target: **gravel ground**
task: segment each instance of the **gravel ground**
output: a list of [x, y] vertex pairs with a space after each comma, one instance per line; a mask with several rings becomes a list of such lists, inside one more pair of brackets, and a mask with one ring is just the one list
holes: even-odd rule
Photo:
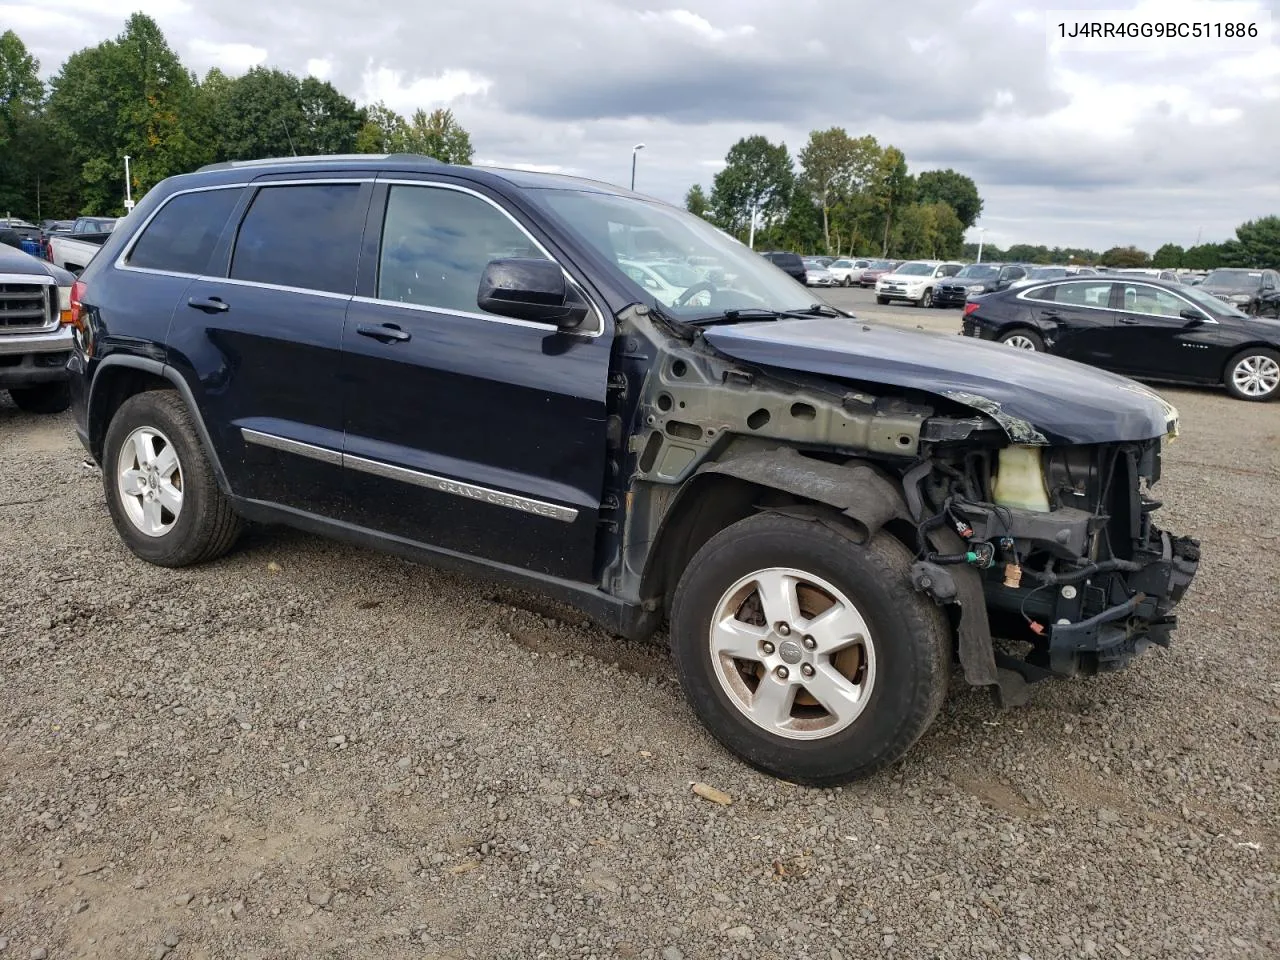
[[[572, 957], [576, 958], [867, 957], [1276, 957], [1280, 951], [1280, 652], [1272, 625], [1279, 600], [1273, 553], [1280, 535], [1280, 408], [1243, 404], [1211, 392], [1165, 390], [1184, 415], [1184, 436], [1166, 456], [1165, 523], [1203, 539], [1206, 554], [1172, 650], [1150, 653], [1126, 673], [1044, 686], [1028, 708], [999, 713], [987, 696], [956, 685], [938, 722], [900, 766], [855, 787], [820, 792], [768, 780], [731, 759], [701, 730], [684, 704], [662, 646], [626, 643], [539, 599], [283, 530], [256, 531], [227, 559], [176, 573], [134, 561], [111, 529], [96, 470], [86, 467], [67, 416], [37, 418], [0, 406], [0, 957]], [[692, 793], [694, 780], [725, 790], [734, 802], [722, 807]]]

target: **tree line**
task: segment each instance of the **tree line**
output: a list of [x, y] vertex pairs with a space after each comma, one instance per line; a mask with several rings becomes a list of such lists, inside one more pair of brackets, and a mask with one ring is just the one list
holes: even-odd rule
[[724, 166], [714, 177], [709, 196], [699, 183], [689, 189], [685, 207], [746, 242], [753, 232], [757, 245], [840, 255], [868, 255], [910, 258], [960, 256], [966, 230], [974, 225], [984, 205], [973, 179], [950, 169], [910, 174], [903, 151], [891, 145], [880, 145], [873, 136], [852, 137], [841, 127], [812, 131], [794, 162], [784, 142], [776, 144], [759, 135], [740, 139], [727, 152]]
[[380, 103], [360, 107], [328, 82], [260, 66], [233, 79], [214, 67], [201, 79], [182, 64], [153, 19], [140, 13], [130, 17], [120, 36], [71, 54], [46, 85], [40, 78], [40, 65], [12, 29], [0, 35], [0, 213], [56, 220], [81, 215], [116, 215], [124, 211], [124, 156], [130, 156], [131, 189], [135, 200], [162, 179], [212, 162], [281, 156], [340, 153], [420, 153], [453, 163], [471, 163], [471, 138], [449, 110], [417, 111], [407, 119]]

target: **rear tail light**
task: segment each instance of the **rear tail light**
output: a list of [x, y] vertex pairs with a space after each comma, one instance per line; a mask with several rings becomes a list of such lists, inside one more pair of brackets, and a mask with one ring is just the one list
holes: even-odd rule
[[963, 316], [967, 317], [979, 309], [979, 303], [966, 303], [963, 312]]
[[[82, 321], [82, 299], [86, 290], [86, 284], [81, 280], [77, 279], [70, 288], [66, 309], [61, 313], [63, 323], [68, 323], [83, 330]], [[62, 292], [65, 288], [59, 288], [61, 302]]]

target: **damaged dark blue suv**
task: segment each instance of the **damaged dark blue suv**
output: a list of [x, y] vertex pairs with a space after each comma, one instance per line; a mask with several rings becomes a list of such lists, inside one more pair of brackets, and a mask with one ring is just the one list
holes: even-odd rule
[[[968, 680], [1016, 701], [1029, 680], [1121, 667], [1149, 643], [1168, 643], [1177, 604], [1197, 570], [1198, 544], [1162, 531], [1154, 520], [1163, 439], [1177, 429], [1176, 411], [1142, 385], [1063, 360], [983, 342], [866, 324], [827, 306], [751, 250], [686, 212], [607, 185], [548, 175], [444, 165], [423, 158], [355, 156], [223, 164], [158, 184], [114, 233], [74, 288], [73, 398], [79, 435], [103, 471], [105, 496], [120, 536], [141, 559], [172, 568], [211, 559], [231, 549], [246, 521], [282, 522], [375, 548], [512, 581], [580, 607], [612, 631], [641, 638], [668, 624], [673, 657], [692, 708], [725, 746], [763, 771], [805, 783], [834, 784], [865, 775], [901, 757], [937, 714], [955, 660]], [[992, 635], [1026, 641], [1024, 658], [998, 654]], [[652, 273], [674, 288], [660, 296], [635, 279]]]

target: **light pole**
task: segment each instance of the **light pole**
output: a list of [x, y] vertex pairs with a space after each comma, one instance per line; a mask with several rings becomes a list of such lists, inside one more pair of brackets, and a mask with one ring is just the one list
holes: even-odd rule
[[125, 175], [126, 197], [124, 204], [126, 213], [130, 212], [133, 208], [134, 204], [131, 195], [131, 180], [129, 163], [131, 158], [128, 154], [124, 156], [125, 170]]
[[637, 153], [645, 148], [644, 142], [634, 145], [632, 153], [631, 176], [631, 190], [634, 191], [635, 185]]
[[753, 202], [751, 210], [751, 215], [749, 231], [749, 248], [754, 249], [754, 241], [757, 210], [755, 202]]
[[985, 228], [979, 227], [979, 233], [980, 237], [979, 242], [976, 262], [981, 264], [982, 260], [983, 245], [985, 233]]

